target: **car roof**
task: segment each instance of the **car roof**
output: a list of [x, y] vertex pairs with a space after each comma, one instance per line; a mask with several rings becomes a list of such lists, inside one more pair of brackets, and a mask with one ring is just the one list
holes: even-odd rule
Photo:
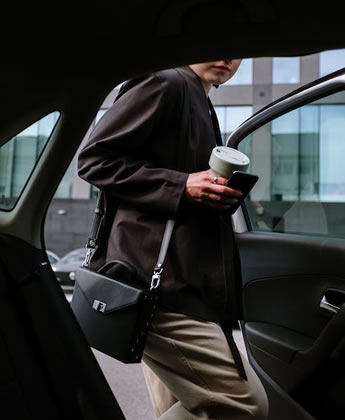
[[61, 77], [91, 77], [114, 84], [135, 75], [156, 69], [226, 57], [249, 57], [302, 55], [329, 49], [345, 47], [345, 35], [343, 29], [343, 18], [337, 2], [322, 2], [273, 1], [265, 0], [258, 2], [243, 0], [232, 2], [224, 0], [185, 0], [181, 2], [164, 2], [156, 0], [132, 1], [91, 4], [74, 10], [68, 5], [59, 4], [50, 15], [42, 14], [41, 8], [31, 3], [21, 6], [19, 14], [13, 2], [13, 19], [8, 19], [11, 26], [15, 23], [15, 37], [8, 36], [9, 27], [2, 26], [3, 37], [2, 56], [2, 72], [20, 72], [26, 77], [42, 77], [54, 71]]

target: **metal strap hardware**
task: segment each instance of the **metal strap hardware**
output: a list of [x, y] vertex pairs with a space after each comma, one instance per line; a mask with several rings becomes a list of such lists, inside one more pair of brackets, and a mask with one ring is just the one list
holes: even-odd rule
[[99, 312], [105, 312], [106, 306], [107, 306], [106, 303], [100, 301], [95, 299], [92, 306], [93, 309]]
[[103, 191], [99, 190], [98, 195], [96, 206], [94, 213], [94, 217], [92, 226], [86, 245], [86, 254], [85, 259], [82, 266], [87, 267], [89, 266], [92, 257], [98, 246], [100, 242], [102, 225], [103, 221], [103, 218], [105, 214], [105, 199]]
[[154, 289], [158, 288], [160, 284], [161, 274], [163, 270], [163, 268], [161, 268], [158, 270], [155, 269], [152, 277], [151, 282], [150, 290], [152, 291]]
[[87, 249], [84, 261], [83, 262], [82, 266], [84, 266], [88, 267], [90, 263], [92, 256], [95, 251], [95, 248], [91, 248], [87, 247], [86, 249]]

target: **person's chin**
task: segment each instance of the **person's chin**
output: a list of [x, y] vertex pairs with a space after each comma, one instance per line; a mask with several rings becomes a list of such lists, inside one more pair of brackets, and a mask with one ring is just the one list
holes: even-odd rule
[[215, 79], [213, 83], [214, 84], [220, 85], [225, 83], [226, 82], [230, 79], [230, 76], [228, 77], [223, 76], [225, 77], [221, 77], [215, 78]]

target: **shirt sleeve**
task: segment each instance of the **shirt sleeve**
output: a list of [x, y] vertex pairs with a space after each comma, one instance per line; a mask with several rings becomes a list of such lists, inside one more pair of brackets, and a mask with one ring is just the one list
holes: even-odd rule
[[[117, 198], [152, 212], [156, 212], [167, 217], [175, 217], [184, 191], [188, 174], [175, 170], [157, 166], [153, 164], [150, 154], [153, 139], [157, 136], [157, 127], [169, 118], [170, 112], [176, 112], [176, 108], [181, 102], [183, 85], [154, 74], [139, 81], [133, 86], [127, 86], [113, 105], [104, 115], [94, 129], [78, 157], [78, 172], [80, 177]], [[164, 138], [159, 140], [162, 145], [162, 153], [164, 153]]]

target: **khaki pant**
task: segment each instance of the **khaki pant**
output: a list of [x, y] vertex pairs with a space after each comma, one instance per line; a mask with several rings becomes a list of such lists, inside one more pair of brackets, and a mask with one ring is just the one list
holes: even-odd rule
[[260, 381], [246, 359], [242, 357], [244, 366], [248, 377], [248, 381], [243, 380], [238, 374], [226, 337], [218, 324], [194, 319], [182, 314], [166, 312], [158, 312], [155, 317], [147, 340], [143, 362], [143, 370], [156, 415], [162, 420], [193, 420], [200, 419], [237, 420], [258, 419], [262, 420], [267, 418], [268, 406], [266, 394]]

